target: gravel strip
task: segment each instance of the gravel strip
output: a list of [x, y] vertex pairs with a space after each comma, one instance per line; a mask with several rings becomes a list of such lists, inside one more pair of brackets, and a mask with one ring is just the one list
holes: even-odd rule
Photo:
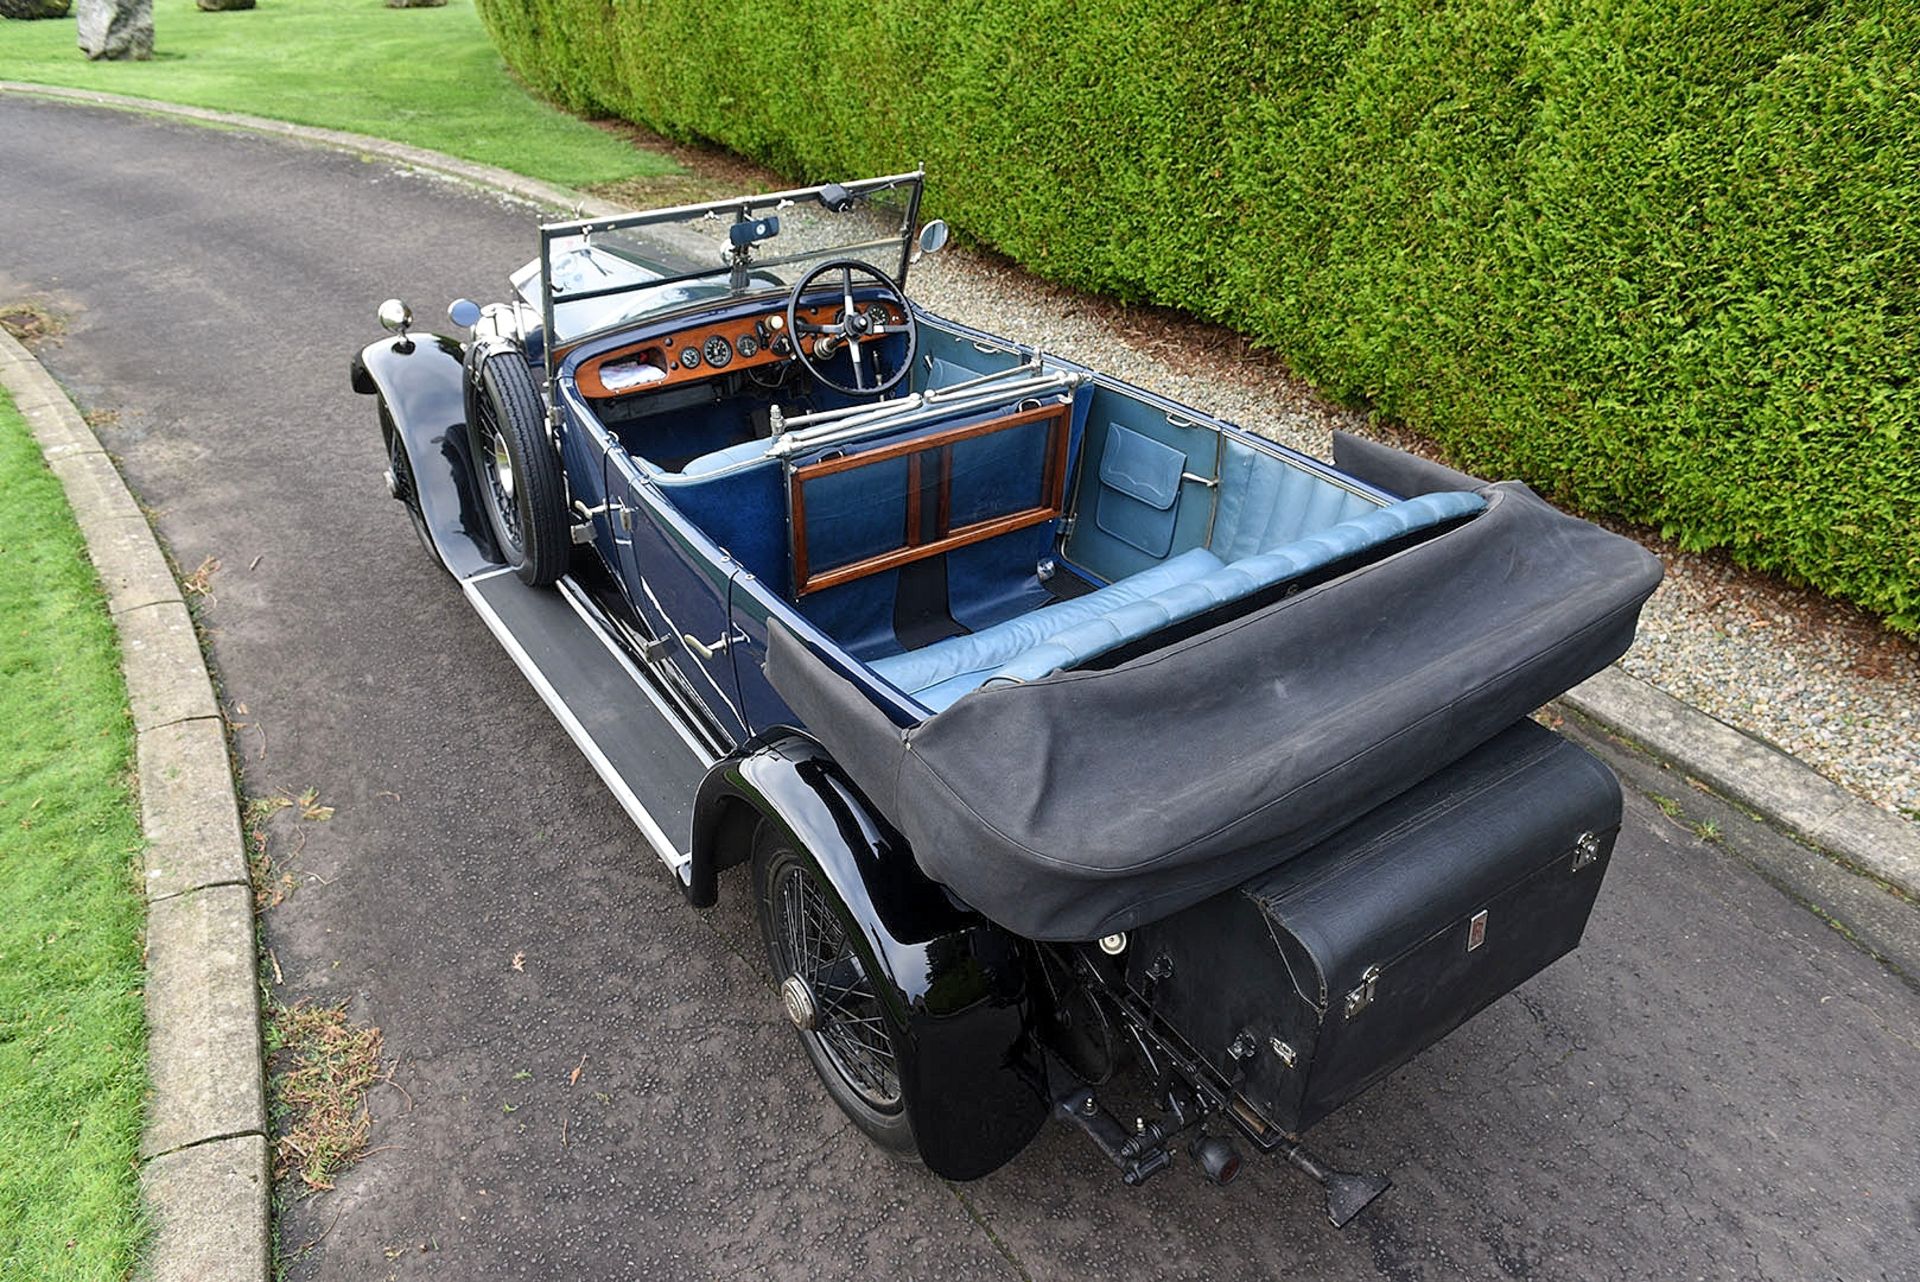
[[[1669, 574], [1643, 614], [1638, 642], [1621, 665], [1627, 672], [1791, 754], [1861, 795], [1910, 819], [1920, 818], [1920, 646], [1889, 634], [1868, 616], [1814, 593], [1733, 565], [1724, 556], [1687, 554], [1639, 529], [1608, 523], [1661, 554]], [[1156, 308], [1131, 308], [1051, 285], [989, 255], [952, 250], [915, 266], [912, 294], [936, 312], [1070, 358], [1204, 410], [1318, 457], [1330, 458], [1332, 429], [1353, 430], [1432, 453], [1403, 434], [1370, 425], [1367, 413], [1338, 406], [1224, 329]]]

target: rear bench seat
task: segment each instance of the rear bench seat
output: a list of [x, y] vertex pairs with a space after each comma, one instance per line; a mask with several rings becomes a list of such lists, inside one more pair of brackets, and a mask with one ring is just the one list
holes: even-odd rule
[[1167, 626], [1406, 535], [1481, 511], [1486, 501], [1471, 492], [1435, 492], [1374, 509], [1273, 548], [1227, 563], [1206, 549], [1192, 549], [1090, 594], [1033, 610], [974, 633], [953, 637], [922, 648], [872, 661], [874, 671], [933, 711], [942, 711], [968, 692], [988, 683], [1029, 681], [1088, 660]]

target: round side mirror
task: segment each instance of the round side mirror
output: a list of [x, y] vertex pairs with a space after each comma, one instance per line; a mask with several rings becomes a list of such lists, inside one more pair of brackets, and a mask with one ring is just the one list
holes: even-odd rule
[[458, 298], [451, 303], [448, 309], [448, 317], [455, 325], [465, 328], [470, 328], [478, 322], [482, 313], [480, 306], [470, 299]]
[[388, 330], [404, 336], [412, 323], [411, 309], [399, 298], [391, 298], [384, 301], [377, 310], [377, 318], [380, 324]]
[[938, 253], [947, 243], [949, 238], [949, 227], [943, 220], [936, 219], [925, 224], [919, 234], [917, 243], [921, 255]]

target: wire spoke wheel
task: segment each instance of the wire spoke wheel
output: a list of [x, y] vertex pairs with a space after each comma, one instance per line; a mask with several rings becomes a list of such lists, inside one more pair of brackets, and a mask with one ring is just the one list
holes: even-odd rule
[[434, 563], [444, 568], [444, 562], [434, 542], [425, 518], [418, 490], [418, 485], [407, 450], [386, 406], [382, 404], [380, 412], [388, 449], [387, 483], [391, 496], [403, 504], [418, 540]]
[[755, 832], [751, 858], [756, 913], [780, 1000], [812, 1067], [835, 1104], [881, 1150], [902, 1161], [919, 1162], [921, 1153], [914, 1133], [911, 1093], [916, 1077], [912, 1025], [900, 994], [859, 914], [844, 898], [842, 888], [776, 821], [767, 820]]
[[524, 352], [516, 348], [478, 343], [468, 348], [464, 391], [472, 482], [500, 557], [530, 586], [554, 584], [568, 569], [572, 551], [571, 520], [567, 511], [567, 487], [559, 454], [548, 428], [543, 400]]
[[899, 1068], [882, 1008], [826, 889], [810, 869], [791, 859], [775, 869], [769, 896], [775, 924], [771, 942], [784, 979], [798, 979], [811, 997], [811, 1026], [799, 1029], [857, 1097], [877, 1112], [897, 1112], [902, 1102]]
[[513, 465], [498, 418], [498, 412], [491, 398], [481, 397], [478, 404], [479, 431], [482, 453], [479, 463], [482, 474], [490, 490], [496, 514], [502, 530], [517, 550], [524, 548], [520, 507], [516, 497]]

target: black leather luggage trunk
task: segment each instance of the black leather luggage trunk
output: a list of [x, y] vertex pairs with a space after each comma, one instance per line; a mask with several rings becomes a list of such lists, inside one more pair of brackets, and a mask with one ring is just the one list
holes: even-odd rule
[[1620, 787], [1607, 766], [1537, 724], [1525, 720], [1309, 851], [1225, 893], [1134, 932], [1127, 955], [1127, 981], [1161, 1023], [1218, 1072], [1267, 1126], [1297, 1134], [1578, 945], [1610, 858], [1622, 811]]

